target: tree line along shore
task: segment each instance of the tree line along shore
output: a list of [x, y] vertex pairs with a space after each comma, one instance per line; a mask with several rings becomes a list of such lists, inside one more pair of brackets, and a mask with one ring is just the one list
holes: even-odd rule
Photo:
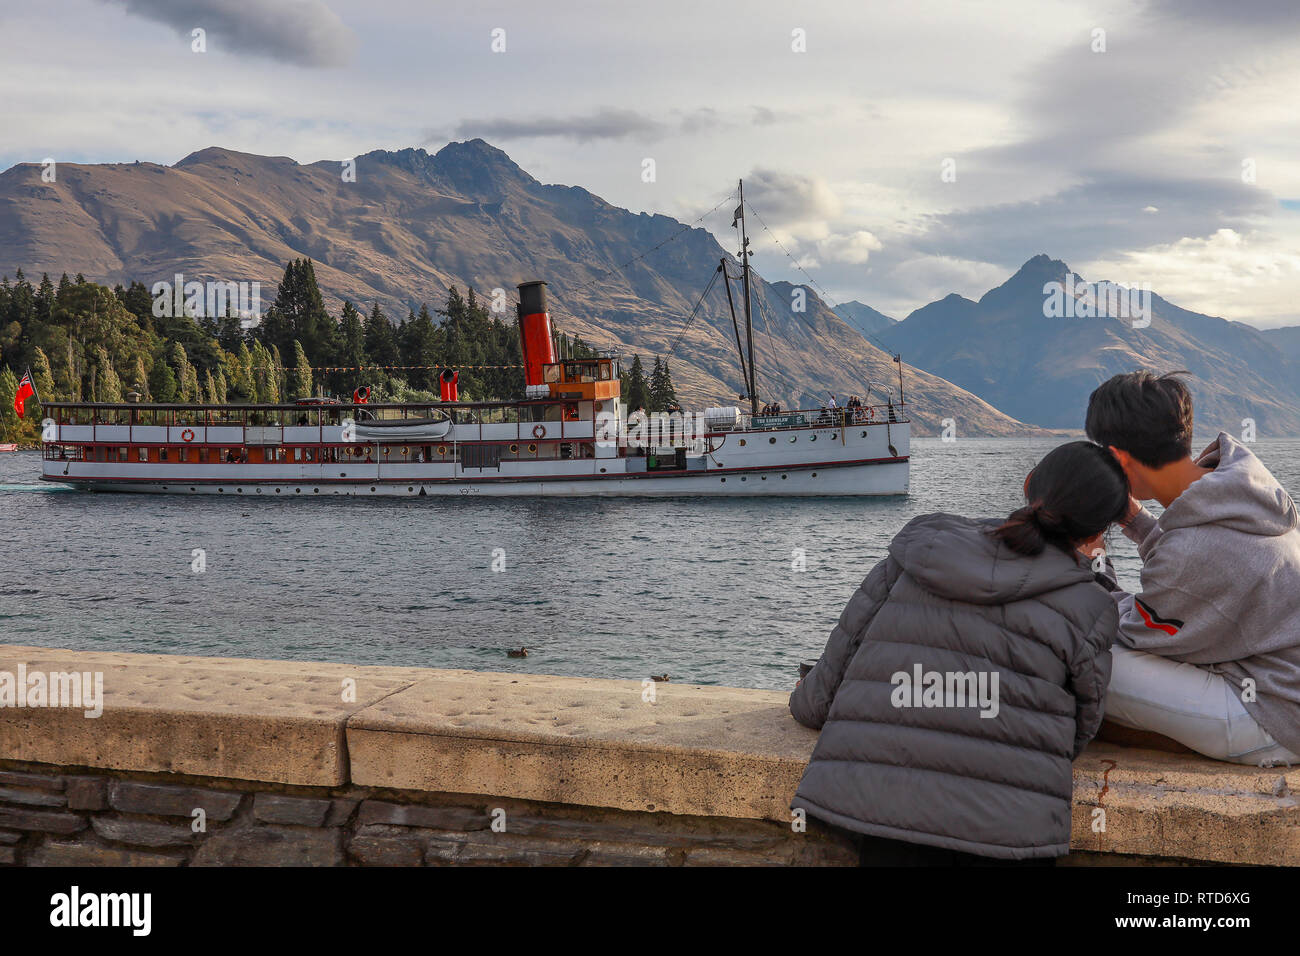
[[[39, 447], [41, 411], [37, 400], [28, 400], [22, 420], [12, 405], [21, 375], [29, 369], [39, 401], [123, 402], [132, 391], [143, 401], [165, 403], [276, 403], [323, 393], [348, 400], [358, 385], [370, 385], [372, 402], [438, 402], [438, 376], [443, 368], [459, 369], [461, 400], [518, 400], [524, 397], [517, 319], [494, 314], [472, 287], [464, 295], [453, 285], [443, 308], [432, 310], [424, 303], [395, 323], [376, 302], [365, 315], [347, 300], [337, 317], [327, 311], [309, 258], [288, 262], [272, 304], [251, 328], [229, 306], [221, 317], [154, 306], [158, 298], [139, 280], [112, 288], [64, 273], [56, 285], [46, 273], [34, 286], [20, 269], [0, 282], [0, 442]], [[668, 363], [656, 357], [649, 374], [637, 354], [623, 373], [623, 398], [629, 408], [659, 411], [677, 404]], [[557, 341], [561, 356], [579, 358], [597, 354], [583, 339], [560, 334]]]

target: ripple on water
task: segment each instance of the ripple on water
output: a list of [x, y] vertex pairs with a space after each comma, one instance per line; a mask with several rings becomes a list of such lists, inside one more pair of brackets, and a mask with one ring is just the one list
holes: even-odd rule
[[[62, 489], [24, 483], [40, 466], [36, 455], [0, 455], [0, 506], [7, 540], [23, 542], [22, 561], [0, 562], [0, 639], [59, 646], [559, 674], [636, 680], [667, 672], [674, 682], [789, 688], [797, 661], [817, 657], [845, 603], [903, 524], [915, 515], [939, 510], [974, 515], [1006, 513], [1017, 505], [1024, 474], [1056, 441], [966, 440], [951, 444], [919, 439], [914, 445], [913, 493], [909, 498], [766, 500], [346, 500], [287, 501], [128, 495], [32, 494]], [[1300, 489], [1300, 441], [1260, 441], [1254, 448], [1287, 487]], [[1116, 535], [1114, 558], [1122, 581], [1134, 587], [1140, 564], [1132, 544]], [[207, 570], [197, 576], [189, 571], [192, 548], [208, 550]], [[491, 571], [493, 548], [506, 551], [505, 570]], [[803, 549], [807, 571], [792, 569], [793, 550]], [[528, 646], [529, 658], [507, 659], [505, 651]]]

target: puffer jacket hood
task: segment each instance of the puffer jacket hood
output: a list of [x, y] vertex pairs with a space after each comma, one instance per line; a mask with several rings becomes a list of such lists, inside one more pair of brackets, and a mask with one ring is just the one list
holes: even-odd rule
[[887, 558], [876, 565], [845, 607], [820, 659], [789, 698], [792, 716], [821, 733], [792, 805], [823, 821], [865, 834], [1000, 858], [1052, 857], [1068, 854], [1073, 790], [1072, 761], [1097, 731], [1110, 670], [1110, 647], [1119, 620], [1114, 602], [1084, 562], [1051, 546], [1037, 556], [1018, 555], [988, 532], [999, 523], [937, 513], [913, 519], [892, 541]]
[[1287, 534], [1300, 524], [1295, 503], [1280, 484], [1249, 448], [1223, 432], [1197, 459], [1197, 464], [1215, 470], [1196, 481], [1187, 491], [1172, 502], [1159, 521], [1164, 531], [1214, 524], [1229, 530], [1269, 537]]
[[978, 521], [955, 515], [935, 514], [923, 522], [912, 521], [898, 533], [889, 546], [889, 553], [902, 569], [934, 596], [983, 605], [992, 605], [1033, 598], [1075, 584], [1094, 580], [1093, 572], [1072, 556], [1050, 545], [1040, 556], [1026, 556], [1012, 552], [990, 533], [1002, 522], [996, 520]]

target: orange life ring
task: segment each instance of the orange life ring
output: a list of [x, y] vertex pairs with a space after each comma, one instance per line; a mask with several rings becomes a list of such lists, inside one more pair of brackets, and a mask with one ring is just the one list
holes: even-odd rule
[[867, 423], [873, 423], [875, 420], [875, 413], [873, 407], [870, 406], [866, 406], [860, 409], [860, 410]]
[[438, 448], [438, 454], [441, 456], [445, 456], [447, 452], [446, 446], [441, 444]]
[[186, 428], [181, 435], [183, 441], [187, 443], [192, 442], [196, 436], [192, 429]]
[[533, 437], [539, 439], [546, 437], [546, 429], [545, 425], [538, 423], [540, 424], [535, 425], [532, 431]]

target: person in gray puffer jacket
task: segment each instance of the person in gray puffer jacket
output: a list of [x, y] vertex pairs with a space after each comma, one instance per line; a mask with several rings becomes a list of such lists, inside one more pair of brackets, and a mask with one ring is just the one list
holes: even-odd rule
[[940, 513], [916, 517], [902, 529], [844, 609], [820, 659], [789, 697], [793, 717], [821, 733], [791, 806], [821, 820], [864, 836], [864, 863], [869, 847], [913, 851], [928, 862], [965, 863], [973, 857], [1012, 860], [1052, 859], [1069, 853], [1073, 762], [1100, 726], [1118, 617], [1114, 600], [1096, 578], [1090, 559], [1108, 526], [1126, 514], [1129, 487], [1119, 463], [1105, 448], [1083, 441], [1061, 445], [1044, 457], [1026, 481], [1026, 505], [1001, 522]]

